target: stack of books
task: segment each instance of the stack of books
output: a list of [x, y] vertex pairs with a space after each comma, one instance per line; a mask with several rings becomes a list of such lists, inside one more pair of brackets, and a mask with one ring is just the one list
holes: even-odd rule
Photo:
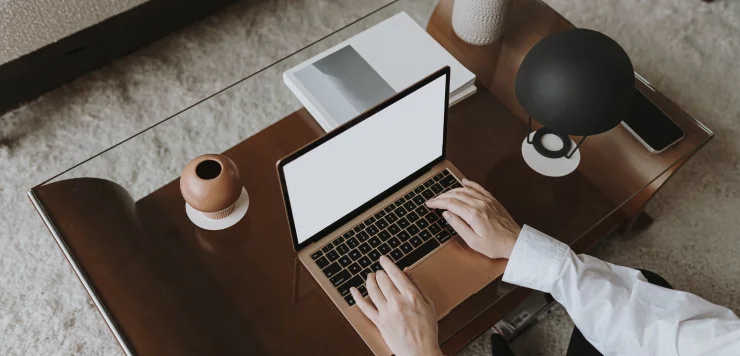
[[283, 76], [285, 83], [313, 116], [326, 132], [330, 131], [441, 68], [448, 65], [451, 69], [450, 90], [450, 106], [476, 93], [475, 75], [460, 63], [405, 13], [401, 12], [392, 17], [285, 72]]

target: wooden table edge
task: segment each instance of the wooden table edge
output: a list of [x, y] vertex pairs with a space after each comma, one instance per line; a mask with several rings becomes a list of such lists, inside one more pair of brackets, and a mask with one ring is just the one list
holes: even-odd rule
[[[26, 193], [34, 208], [59, 248], [73, 272], [94, 304], [95, 308], [102, 317], [107, 327], [113, 335], [116, 340], [118, 345], [125, 355], [133, 355], [132, 348], [123, 331], [117, 324], [112, 314], [110, 314], [87, 277], [82, 266], [77, 261], [49, 216], [46, 212], [42, 202], [38, 198], [34, 191], [35, 187]], [[116, 186], [119, 185], [112, 183]]]

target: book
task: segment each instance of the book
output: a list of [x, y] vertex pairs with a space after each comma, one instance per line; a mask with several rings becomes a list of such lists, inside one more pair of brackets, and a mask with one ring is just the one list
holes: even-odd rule
[[476, 93], [475, 75], [461, 64], [408, 15], [401, 12], [310, 59], [284, 72], [283, 77], [285, 83], [322, 127], [327, 132], [333, 129], [399, 92], [444, 66], [451, 66], [450, 87], [450, 106]]

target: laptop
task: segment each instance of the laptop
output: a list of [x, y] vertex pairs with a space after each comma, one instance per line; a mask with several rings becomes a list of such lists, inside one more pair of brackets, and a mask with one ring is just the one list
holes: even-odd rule
[[377, 328], [364, 315], [349, 292], [354, 285], [366, 297], [365, 280], [368, 273], [381, 269], [378, 261], [381, 255], [387, 255], [402, 269], [407, 267], [434, 302], [438, 319], [444, 317], [449, 311], [503, 273], [503, 266], [470, 249], [441, 216], [441, 212], [425, 207], [426, 201], [444, 192], [461, 186], [462, 173], [446, 159], [446, 133], [450, 69], [446, 66], [279, 161], [277, 167], [294, 247], [301, 262], [336, 306], [376, 355], [391, 355]]

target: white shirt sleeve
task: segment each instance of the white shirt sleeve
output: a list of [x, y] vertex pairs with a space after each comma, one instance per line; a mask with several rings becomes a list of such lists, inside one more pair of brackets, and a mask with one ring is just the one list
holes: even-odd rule
[[565, 307], [573, 321], [588, 341], [604, 355], [658, 355], [662, 356], [679, 355], [740, 355], [740, 320], [731, 310], [711, 303], [692, 294], [668, 289], [648, 283], [640, 271], [608, 263], [587, 255], [576, 255], [567, 245], [525, 225], [520, 234], [511, 255], [503, 277], [506, 282], [549, 293]]

